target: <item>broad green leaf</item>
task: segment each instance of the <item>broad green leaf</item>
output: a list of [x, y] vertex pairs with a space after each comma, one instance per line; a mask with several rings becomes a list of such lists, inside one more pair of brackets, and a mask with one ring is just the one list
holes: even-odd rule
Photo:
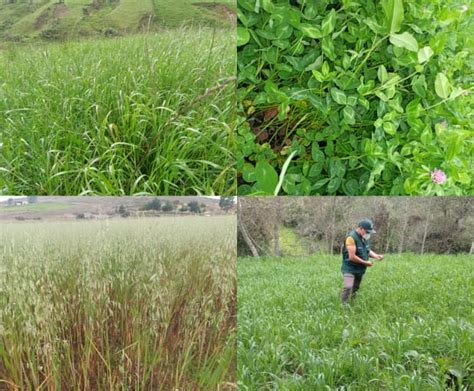
[[391, 111], [389, 112], [383, 116], [383, 119], [385, 122], [394, 120], [395, 119], [399, 116], [398, 115], [395, 111]]
[[391, 34], [398, 32], [400, 30], [402, 23], [404, 19], [404, 13], [403, 4], [402, 0], [382, 0], [381, 2], [385, 15], [386, 24], [387, 32]]
[[379, 25], [373, 16], [372, 17], [366, 18], [364, 21], [364, 22], [374, 33], [383, 35], [382, 34], [386, 33], [386, 28], [383, 26]]
[[408, 116], [413, 118], [418, 118], [422, 112], [422, 108], [420, 104], [420, 100], [421, 99], [417, 98], [407, 104], [406, 108], [406, 112]]
[[330, 13], [326, 16], [322, 23], [322, 32], [323, 36], [326, 36], [333, 32], [336, 22], [336, 13], [334, 9], [332, 9]]
[[420, 139], [423, 144], [428, 145], [432, 142], [432, 132], [430, 127], [428, 126], [427, 126], [420, 136]]
[[258, 190], [262, 191], [269, 194], [273, 194], [278, 182], [278, 176], [274, 168], [267, 162], [263, 161], [259, 161], [256, 165], [255, 174], [257, 183], [256, 183]]
[[396, 129], [395, 125], [391, 122], [384, 122], [383, 127], [384, 131], [388, 134], [393, 135], [396, 133]]
[[363, 98], [359, 98], [359, 103], [367, 110], [369, 110], [370, 106], [370, 102], [367, 99]]
[[321, 71], [324, 76], [327, 76], [329, 74], [330, 70], [329, 66], [326, 60], [325, 62], [324, 60]]
[[343, 189], [345, 194], [348, 195], [358, 195], [360, 190], [358, 181], [355, 179], [350, 179], [344, 183], [343, 184]]
[[317, 142], [313, 142], [312, 147], [312, 155], [313, 161], [317, 163], [321, 163], [324, 162], [325, 158], [325, 157], [324, 153], [320, 150], [319, 144]]
[[384, 65], [380, 65], [377, 73], [379, 81], [383, 84], [388, 80], [388, 74], [386, 69]]
[[425, 46], [425, 47], [419, 50], [418, 53], [418, 62], [421, 64], [429, 60], [432, 55], [433, 55], [433, 50], [429, 47], [431, 46]]
[[328, 192], [330, 193], [334, 193], [338, 190], [340, 186], [342, 181], [340, 177], [335, 177], [331, 179], [328, 185]]
[[312, 70], [312, 75], [313, 73], [314, 78], [320, 82], [322, 82], [326, 79], [325, 78], [322, 73], [316, 70]]
[[306, 18], [311, 19], [315, 18], [318, 14], [318, 6], [316, 2], [312, 1], [307, 1], [309, 2], [305, 2], [304, 13], [306, 17]]
[[343, 177], [345, 173], [346, 169], [344, 163], [340, 160], [335, 159], [331, 159], [330, 164], [330, 170], [331, 177]]
[[345, 70], [349, 69], [351, 64], [351, 60], [350, 57], [345, 54], [343, 58], [343, 67]]
[[255, 169], [253, 165], [249, 163], [245, 163], [242, 170], [243, 178], [246, 182], [254, 182], [256, 179], [256, 174]]
[[385, 166], [385, 162], [380, 162], [380, 161], [375, 163], [370, 175], [369, 179], [366, 185], [366, 191], [370, 190], [375, 184], [375, 178], [378, 177], [383, 170]]
[[385, 89], [384, 92], [387, 98], [389, 99], [393, 98], [396, 93], [396, 89], [394, 85], [391, 85], [391, 86]]
[[301, 18], [301, 14], [300, 11], [292, 8], [291, 9], [287, 9], [286, 14], [288, 22], [293, 26], [293, 27], [298, 28], [301, 22], [300, 23]]
[[344, 117], [346, 120], [348, 124], [353, 125], [355, 122], [355, 112], [353, 108], [349, 106], [346, 106], [343, 111]]
[[335, 88], [331, 88], [330, 93], [334, 101], [339, 104], [344, 105], [346, 104], [346, 97], [345, 93], [337, 88], [333, 87]]
[[310, 38], [317, 39], [319, 39], [323, 37], [321, 30], [317, 27], [307, 23], [303, 23], [299, 25], [298, 29], [306, 36]]
[[435, 80], [435, 91], [438, 96], [443, 99], [447, 99], [449, 96], [451, 92], [452, 88], [446, 76], [442, 73], [438, 73]]
[[337, 60], [336, 59], [334, 44], [332, 39], [328, 36], [327, 36], [322, 39], [321, 47], [323, 51], [323, 53], [333, 61]]
[[261, 3], [262, 7], [266, 12], [271, 13], [273, 12], [275, 6], [272, 2], [272, 0], [260, 0], [260, 5]]
[[244, 184], [245, 185], [240, 185], [238, 188], [237, 193], [239, 196], [246, 195], [250, 194], [252, 192], [252, 188], [250, 185]]
[[243, 13], [241, 9], [238, 9], [237, 12], [237, 17], [240, 22], [245, 26], [247, 27], [248, 25], [248, 19], [244, 12]]
[[406, 32], [405, 32], [401, 34], [391, 34], [390, 39], [390, 41], [394, 46], [406, 48], [408, 50], [416, 52], [418, 51], [418, 44], [416, 40], [410, 33]]
[[389, 99], [385, 94], [384, 92], [378, 91], [374, 94], [378, 97], [384, 102], [387, 102]]
[[284, 24], [286, 25], [280, 25], [275, 34], [275, 39], [277, 40], [281, 40], [288, 39], [292, 36], [293, 32], [293, 28], [288, 24]]
[[347, 97], [347, 104], [351, 106], [355, 106], [357, 103], [358, 97], [355, 95], [351, 95]]
[[242, 46], [248, 43], [250, 39], [250, 34], [247, 28], [238, 26], [240, 27], [237, 27], [237, 46]]
[[320, 162], [316, 163], [314, 163], [310, 168], [309, 170], [308, 177], [315, 178], [313, 177], [318, 177], [321, 173], [323, 168], [323, 164]]
[[413, 79], [411, 84], [412, 86], [413, 91], [419, 96], [423, 98], [424, 98], [426, 94], [425, 87], [426, 89], [425, 76], [421, 75], [417, 77], [415, 76]]
[[463, 88], [457, 87], [453, 87], [450, 95], [450, 99], [454, 99], [466, 92]]
[[329, 179], [327, 178], [319, 180], [318, 181], [314, 183], [311, 187], [311, 190], [317, 190], [321, 188], [327, 183], [329, 182]]

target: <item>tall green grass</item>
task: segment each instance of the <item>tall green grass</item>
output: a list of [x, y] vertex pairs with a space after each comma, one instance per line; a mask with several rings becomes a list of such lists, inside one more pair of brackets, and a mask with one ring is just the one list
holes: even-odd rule
[[330, 256], [257, 260], [244, 258], [238, 262], [238, 376], [241, 390], [447, 390], [471, 390], [474, 384], [474, 333], [472, 305], [473, 295], [472, 255], [405, 255], [390, 256], [367, 271], [356, 299], [350, 307], [343, 308], [340, 302], [342, 281], [340, 257]]
[[236, 354], [235, 337], [236, 297], [235, 258], [235, 217], [193, 217], [82, 222], [15, 223], [0, 225], [0, 390], [173, 390], [223, 390], [235, 383]]
[[215, 30], [203, 28], [183, 28], [154, 34], [107, 40], [96, 40], [16, 48], [0, 51], [0, 190], [5, 194], [44, 194], [53, 195], [104, 194], [112, 195], [133, 194], [187, 195], [192, 194], [230, 194], [236, 189], [233, 162], [235, 111], [234, 84], [228, 80], [235, 72], [235, 54], [234, 35], [227, 30]]

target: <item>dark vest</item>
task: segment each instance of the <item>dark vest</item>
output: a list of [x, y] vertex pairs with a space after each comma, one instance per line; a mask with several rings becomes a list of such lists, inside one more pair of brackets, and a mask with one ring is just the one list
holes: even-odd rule
[[[353, 238], [356, 246], [356, 255], [361, 258], [367, 261], [369, 258], [370, 247], [370, 243], [368, 240], [364, 240], [354, 229], [345, 236], [346, 240], [349, 236]], [[355, 263], [349, 260], [349, 255], [347, 249], [345, 245], [345, 241], [344, 239], [343, 254], [343, 260], [341, 270], [344, 273], [350, 273], [354, 274], [361, 275], [365, 273], [367, 267], [363, 265]]]

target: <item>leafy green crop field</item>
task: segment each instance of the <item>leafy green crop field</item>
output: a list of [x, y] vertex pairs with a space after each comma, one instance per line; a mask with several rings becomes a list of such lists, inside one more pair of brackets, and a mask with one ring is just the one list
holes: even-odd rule
[[133, 219], [82, 222], [17, 223], [1, 224], [0, 230], [0, 390], [172, 390], [224, 390], [227, 383], [235, 383], [236, 354], [235, 339], [236, 316], [235, 275], [236, 249], [235, 217], [225, 216], [212, 218], [200, 217]]
[[235, 191], [234, 151], [235, 89], [231, 78], [235, 75], [235, 38], [229, 30], [201, 28], [183, 28], [178, 30], [120, 38], [31, 46], [17, 46], [0, 52], [0, 194], [66, 195], [89, 194], [111, 195], [138, 194], [182, 195], [199, 194], [229, 194]]
[[262, 259], [238, 259], [238, 376], [241, 390], [271, 389], [290, 390], [446, 390], [471, 390], [474, 385], [474, 320], [472, 308], [474, 275], [472, 271], [473, 256], [422, 255], [405, 254], [398, 256], [388, 256], [367, 271], [355, 301], [349, 308], [343, 308], [339, 301], [343, 278], [340, 272], [341, 257], [326, 256], [306, 258]]
[[237, 166], [239, 177], [238, 193], [261, 195], [280, 193], [290, 195], [472, 195], [473, 116], [473, 22], [472, 9], [466, 2], [455, 0], [442, 1], [424, 0], [414, 2], [399, 0], [293, 1], [282, 0], [270, 1], [238, 0], [238, 98], [241, 123], [239, 129]]

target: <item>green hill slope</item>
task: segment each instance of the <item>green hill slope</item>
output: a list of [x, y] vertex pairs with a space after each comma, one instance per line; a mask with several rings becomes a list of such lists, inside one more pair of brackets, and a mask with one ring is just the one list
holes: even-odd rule
[[236, 3], [231, 0], [222, 0], [215, 2], [208, 2], [197, 0], [97, 0], [101, 3], [95, 7], [92, 0], [64, 0], [63, 4], [57, 0], [6, 0], [13, 3], [0, 2], [0, 40], [11, 41], [24, 41], [41, 38], [51, 40], [100, 35], [120, 35], [134, 33], [150, 29], [155, 30], [165, 28], [172, 28], [187, 23], [193, 23], [223, 27], [235, 25], [235, 19]]

